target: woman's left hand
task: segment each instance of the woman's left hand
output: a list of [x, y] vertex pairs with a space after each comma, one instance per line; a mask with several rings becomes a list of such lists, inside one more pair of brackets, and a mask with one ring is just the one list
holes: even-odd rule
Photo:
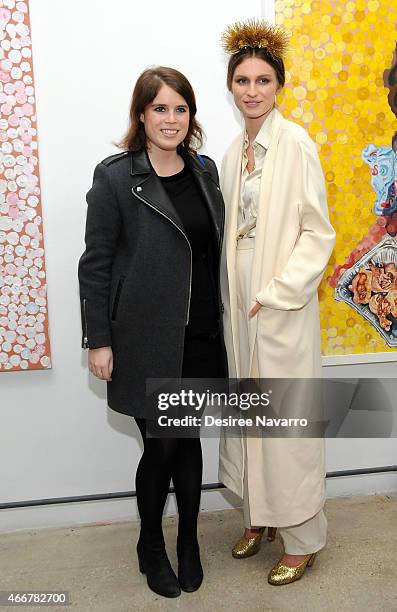
[[262, 303], [261, 305], [259, 302], [256, 302], [252, 308], [250, 310], [248, 314], [249, 318], [251, 318], [255, 316], [262, 307]]

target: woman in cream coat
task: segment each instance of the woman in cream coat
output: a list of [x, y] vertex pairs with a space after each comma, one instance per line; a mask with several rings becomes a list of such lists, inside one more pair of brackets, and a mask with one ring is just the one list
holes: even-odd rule
[[[245, 122], [243, 133], [236, 138], [227, 151], [222, 164], [221, 185], [226, 207], [226, 218], [222, 280], [225, 338], [231, 378], [317, 378], [321, 376], [320, 330], [317, 290], [334, 245], [335, 233], [329, 221], [323, 175], [315, 145], [303, 128], [285, 119], [275, 107], [275, 96], [284, 84], [285, 76], [282, 56], [286, 46], [286, 33], [263, 22], [250, 22], [229, 27], [223, 37], [225, 49], [230, 53], [227, 82]], [[301, 577], [307, 566], [313, 563], [315, 553], [325, 546], [327, 524], [323, 509], [325, 494], [324, 440], [316, 438], [267, 438], [244, 436], [230, 437], [225, 430], [220, 443], [220, 480], [243, 499], [245, 527], [244, 535], [233, 549], [233, 557], [244, 558], [258, 552], [265, 525], [269, 527], [269, 539], [273, 539], [277, 527], [284, 543], [285, 554], [268, 576], [269, 583], [277, 585], [289, 583]]]

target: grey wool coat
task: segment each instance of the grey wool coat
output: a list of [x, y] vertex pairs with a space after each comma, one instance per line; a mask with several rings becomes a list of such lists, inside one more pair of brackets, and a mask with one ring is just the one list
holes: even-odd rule
[[[185, 328], [188, 322], [190, 300], [192, 259], [191, 249], [182, 224], [157, 175], [150, 164], [146, 150], [136, 152], [126, 152], [108, 157], [96, 166], [92, 187], [87, 194], [86, 248], [80, 259], [78, 268], [84, 348], [112, 347], [114, 363], [111, 383], [107, 383], [108, 405], [116, 411], [136, 417], [145, 417], [146, 378], [179, 378], [182, 370]], [[207, 206], [213, 229], [213, 242], [217, 275], [220, 329], [222, 306], [219, 287], [219, 264], [224, 222], [224, 205], [218, 182], [218, 175], [215, 164], [210, 158], [183, 152], [183, 156], [192, 173]]]

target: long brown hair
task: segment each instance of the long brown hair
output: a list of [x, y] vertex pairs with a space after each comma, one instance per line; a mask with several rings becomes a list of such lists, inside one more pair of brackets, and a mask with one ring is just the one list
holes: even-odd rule
[[183, 97], [187, 104], [189, 109], [189, 127], [185, 138], [183, 144], [188, 151], [192, 152], [200, 148], [203, 143], [203, 132], [201, 127], [195, 117], [197, 110], [195, 97], [193, 89], [187, 78], [180, 72], [175, 69], [168, 67], [159, 66], [152, 68], [146, 69], [139, 77], [135, 85], [132, 96], [129, 114], [130, 123], [127, 132], [118, 145], [121, 148], [133, 151], [138, 151], [145, 148], [147, 140], [144, 125], [140, 120], [140, 116], [144, 111], [147, 105], [151, 103], [164, 83]]
[[265, 48], [259, 48], [245, 47], [240, 51], [232, 55], [229, 60], [227, 72], [227, 87], [231, 92], [234, 73], [238, 65], [242, 63], [246, 59], [252, 57], [256, 57], [263, 60], [272, 66], [275, 71], [279, 85], [283, 87], [285, 83], [285, 67], [282, 58], [274, 55]]

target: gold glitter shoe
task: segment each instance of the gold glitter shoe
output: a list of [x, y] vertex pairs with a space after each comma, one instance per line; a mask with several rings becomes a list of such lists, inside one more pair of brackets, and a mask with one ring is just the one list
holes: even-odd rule
[[302, 563], [295, 567], [291, 567], [285, 564], [280, 561], [273, 567], [268, 576], [268, 582], [272, 585], [280, 585], [289, 584], [301, 578], [305, 571], [306, 567], [311, 567], [313, 564], [315, 559], [316, 553], [308, 554]]
[[[232, 557], [239, 559], [247, 558], [254, 555], [259, 551], [261, 543], [262, 538], [265, 531], [266, 527], [261, 527], [257, 534], [251, 538], [248, 539], [243, 536], [235, 545], [232, 550]], [[277, 528], [273, 527], [268, 527], [268, 531], [267, 540], [272, 542], [275, 538]]]

